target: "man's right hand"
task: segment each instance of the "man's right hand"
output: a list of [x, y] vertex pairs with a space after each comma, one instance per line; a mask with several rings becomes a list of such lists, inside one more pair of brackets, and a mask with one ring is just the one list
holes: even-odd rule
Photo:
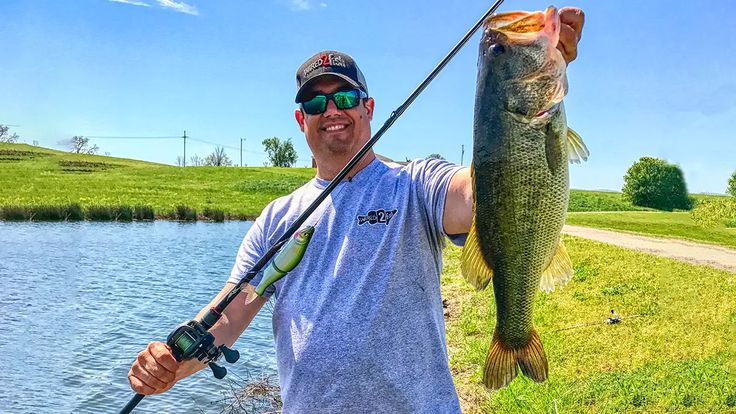
[[162, 393], [170, 389], [177, 382], [176, 373], [180, 365], [173, 356], [169, 347], [165, 344], [161, 342], [151, 342], [146, 349], [138, 354], [128, 374], [128, 378], [132, 388], [136, 393], [147, 395]]

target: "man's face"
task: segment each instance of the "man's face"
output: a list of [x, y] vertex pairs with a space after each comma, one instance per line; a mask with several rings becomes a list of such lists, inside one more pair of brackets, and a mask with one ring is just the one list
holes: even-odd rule
[[[332, 100], [328, 101], [326, 111], [321, 114], [310, 115], [302, 112], [299, 108], [294, 113], [301, 130], [305, 135], [308, 144], [317, 161], [326, 162], [335, 157], [343, 158], [352, 156], [371, 138], [370, 124], [373, 114], [374, 103], [372, 98], [367, 98], [354, 108], [343, 110], [337, 108]], [[330, 76], [324, 76], [315, 81], [305, 96], [309, 98], [317, 94], [330, 94], [338, 91], [353, 89], [348, 83], [338, 77]]]

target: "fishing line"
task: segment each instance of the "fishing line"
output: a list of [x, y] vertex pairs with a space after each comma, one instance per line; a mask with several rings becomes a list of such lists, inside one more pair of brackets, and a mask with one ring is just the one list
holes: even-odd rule
[[[403, 113], [408, 107], [469, 40], [482, 25], [485, 21], [505, 0], [497, 0], [429, 74], [424, 80], [396, 110], [392, 112], [384, 124], [374, 135], [348, 162], [317, 197], [299, 216], [283, 234], [246, 274], [216, 306], [212, 308], [199, 321], [195, 320], [188, 322], [197, 325], [197, 329], [204, 329], [208, 332], [211, 327], [219, 320], [224, 310], [235, 298], [242, 291], [242, 287], [253, 279], [259, 271], [265, 267], [292, 235], [297, 232], [307, 219], [368, 152], [381, 137]], [[217, 349], [208, 348], [207, 353], [199, 353], [188, 358], [196, 357], [212, 365], [219, 355], [212, 356]], [[124, 414], [130, 413], [145, 396], [137, 393], [119, 413]], [[229, 353], [236, 352], [225, 348], [226, 360], [230, 360]], [[177, 333], [180, 328], [178, 328], [169, 335], [169, 339]], [[180, 334], [176, 340], [189, 339]]]

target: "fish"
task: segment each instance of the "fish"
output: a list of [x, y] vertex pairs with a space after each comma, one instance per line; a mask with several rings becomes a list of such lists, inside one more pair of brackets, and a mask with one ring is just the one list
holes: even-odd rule
[[473, 158], [471, 169], [473, 192], [473, 221], [462, 252], [461, 273], [478, 290], [492, 283], [496, 307], [496, 324], [484, 366], [483, 383], [488, 389], [499, 389], [507, 385], [521, 372], [536, 382], [544, 382], [548, 376], [548, 363], [540, 337], [533, 323], [534, 300], [538, 290], [551, 291], [573, 278], [573, 267], [560, 235], [565, 220], [569, 195], [569, 163], [588, 159], [589, 152], [579, 135], [568, 127], [562, 100], [567, 93], [566, 62], [556, 47], [559, 39], [560, 19], [556, 8], [550, 7], [543, 11], [517, 11], [493, 15], [485, 21], [479, 51], [473, 133]]

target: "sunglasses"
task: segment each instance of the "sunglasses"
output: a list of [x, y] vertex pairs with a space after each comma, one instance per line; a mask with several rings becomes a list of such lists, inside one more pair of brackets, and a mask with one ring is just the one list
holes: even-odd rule
[[357, 106], [362, 98], [367, 98], [367, 94], [359, 89], [353, 89], [346, 91], [341, 91], [330, 94], [319, 94], [308, 100], [300, 103], [301, 107], [306, 114], [313, 115], [324, 113], [326, 111], [328, 101], [332, 100], [337, 108], [341, 110], [351, 109]]

